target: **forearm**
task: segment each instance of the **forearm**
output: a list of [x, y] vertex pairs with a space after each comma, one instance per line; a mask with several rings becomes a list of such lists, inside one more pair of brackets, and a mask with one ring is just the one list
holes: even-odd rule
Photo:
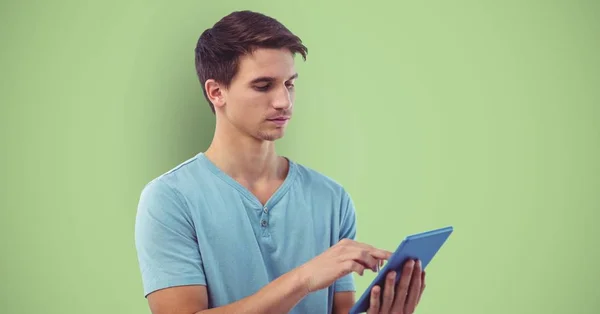
[[209, 314], [232, 313], [237, 313], [241, 314], [248, 313], [257, 313], [274, 314], [287, 313], [308, 294], [308, 290], [302, 276], [298, 270], [294, 270], [283, 275], [267, 285], [254, 294], [245, 298], [222, 307], [197, 312], [196, 314]]

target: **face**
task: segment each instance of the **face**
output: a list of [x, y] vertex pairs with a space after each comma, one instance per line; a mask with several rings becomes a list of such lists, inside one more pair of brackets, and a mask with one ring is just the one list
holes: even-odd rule
[[271, 141], [281, 138], [292, 115], [294, 98], [294, 83], [297, 77], [294, 65], [294, 58], [290, 51], [285, 49], [258, 49], [251, 55], [241, 57], [239, 64], [238, 71], [227, 90], [215, 83], [207, 84], [209, 95], [213, 96], [217, 118], [229, 124], [242, 133], [264, 141]]

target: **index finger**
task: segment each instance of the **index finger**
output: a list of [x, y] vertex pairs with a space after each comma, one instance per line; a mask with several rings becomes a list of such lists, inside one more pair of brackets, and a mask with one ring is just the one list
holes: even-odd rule
[[375, 250], [372, 254], [373, 256], [382, 260], [387, 260], [391, 257], [392, 253], [392, 252], [386, 250], [380, 249], [375, 249]]
[[368, 246], [367, 249], [370, 255], [380, 260], [380, 261], [384, 260], [388, 260], [391, 257], [392, 253], [392, 252], [383, 249], [379, 249], [372, 246]]
[[382, 260], [386, 260], [390, 258], [392, 254], [392, 252], [383, 249], [379, 249], [371, 245], [364, 243], [356, 241], [351, 240], [351, 241], [345, 243], [351, 244], [349, 245], [353, 246], [367, 250], [369, 254], [375, 258]]

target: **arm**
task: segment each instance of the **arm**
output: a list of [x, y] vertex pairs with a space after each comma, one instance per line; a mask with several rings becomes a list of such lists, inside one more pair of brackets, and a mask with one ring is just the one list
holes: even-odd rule
[[[355, 305], [355, 286], [354, 279], [350, 273], [336, 281], [335, 286], [335, 291], [333, 303], [333, 314], [348, 314], [350, 309]], [[340, 215], [339, 240], [346, 239], [356, 240], [357, 228], [356, 229], [357, 222], [355, 208], [353, 201], [349, 194], [344, 190], [343, 190], [341, 202]]]
[[155, 180], [144, 187], [139, 200], [135, 225], [135, 242], [143, 286], [143, 290], [153, 314], [192, 314], [207, 308], [208, 298], [201, 254], [198, 245], [191, 215], [181, 195], [164, 181]]
[[336, 283], [336, 291], [354, 290], [350, 272], [363, 273], [364, 269], [375, 269], [379, 260], [389, 258], [390, 252], [348, 239], [344, 239], [320, 255], [299, 267], [281, 276], [251, 296], [225, 306], [208, 310], [209, 305], [207, 288], [202, 265], [202, 257], [198, 249], [191, 217], [179, 195], [164, 183], [156, 182], [146, 187], [139, 202], [135, 233], [138, 256], [144, 287], [152, 313], [157, 314], [264, 313], [277, 313], [288, 312], [308, 294]]
[[286, 313], [310, 292], [308, 286], [310, 273], [299, 268], [278, 278], [253, 295], [224, 307], [207, 310], [209, 306], [208, 295], [202, 264], [202, 257], [198, 248], [192, 218], [182, 197], [164, 181], [155, 181], [145, 186], [140, 198], [136, 217], [135, 240], [144, 289], [152, 314], [241, 313]]
[[343, 292], [336, 292], [334, 296], [333, 307], [333, 314], [348, 314], [350, 310], [355, 304], [355, 292], [351, 291], [347, 291]]
[[264, 287], [256, 293], [250, 296], [228, 305], [208, 310], [208, 306], [207, 287], [200, 285], [176, 287], [160, 290], [150, 294], [148, 299], [152, 314], [208, 314], [231, 313], [263, 313], [267, 314], [271, 313], [276, 314], [289, 312], [296, 304], [309, 293], [298, 271], [292, 271], [278, 278]]

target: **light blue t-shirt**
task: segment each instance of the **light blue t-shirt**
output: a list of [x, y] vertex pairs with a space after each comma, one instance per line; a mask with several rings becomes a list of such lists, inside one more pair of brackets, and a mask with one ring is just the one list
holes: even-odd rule
[[[290, 160], [289, 173], [282, 185], [264, 206], [243, 186], [215, 166], [202, 152], [147, 184], [141, 194], [136, 221], [135, 238], [145, 295], [162, 288], [184, 285], [207, 285], [210, 308], [226, 305], [251, 295], [281, 275], [305, 263], [323, 252], [343, 238], [356, 239], [356, 221], [355, 210], [351, 199], [343, 187], [324, 175]], [[290, 313], [331, 313], [334, 292], [356, 290], [351, 273], [336, 282], [328, 288], [312, 293], [302, 300]]]

